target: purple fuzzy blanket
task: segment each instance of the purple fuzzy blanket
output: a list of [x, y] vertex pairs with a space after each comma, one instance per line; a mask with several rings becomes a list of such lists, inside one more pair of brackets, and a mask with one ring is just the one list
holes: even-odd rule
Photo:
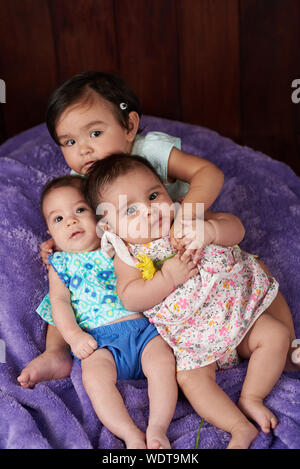
[[[46, 325], [34, 311], [47, 290], [47, 276], [39, 256], [39, 244], [48, 237], [39, 212], [39, 199], [42, 186], [53, 177], [66, 173], [68, 169], [59, 149], [52, 141], [44, 125], [40, 125], [9, 140], [0, 147], [1, 166], [0, 183], [0, 211], [1, 300], [0, 323], [0, 448], [50, 448], [123, 448], [123, 443], [110, 433], [97, 419], [82, 385], [79, 365], [74, 364], [70, 378], [38, 384], [33, 390], [21, 388], [16, 379], [22, 368], [32, 359], [44, 350]], [[246, 250], [258, 254], [277, 278], [293, 313], [297, 337], [300, 337], [300, 180], [289, 167], [247, 147], [242, 147], [210, 130], [195, 126], [146, 116], [143, 120], [144, 131], [159, 130], [182, 138], [183, 151], [206, 157], [220, 167], [225, 175], [224, 187], [214, 206], [215, 210], [232, 212], [241, 218], [246, 228], [246, 236], [241, 246]], [[275, 431], [268, 435], [260, 433], [251, 448], [300, 448], [300, 373], [284, 373], [266, 400], [267, 404], [280, 420]], [[194, 448], [201, 419], [181, 395], [168, 434], [173, 449]], [[148, 417], [147, 382], [141, 381], [120, 381], [118, 385], [130, 414], [141, 429], [145, 431]], [[235, 368], [217, 373], [217, 382], [233, 400], [237, 401], [245, 375], [247, 361]], [[205, 422], [200, 433], [199, 448], [226, 448], [230, 436]]]

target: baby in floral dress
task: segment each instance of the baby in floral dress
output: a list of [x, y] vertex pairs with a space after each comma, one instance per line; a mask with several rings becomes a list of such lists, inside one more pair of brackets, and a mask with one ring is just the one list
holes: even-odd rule
[[[176, 252], [169, 242], [168, 231], [174, 217], [174, 206], [161, 181], [151, 166], [140, 157], [120, 155], [113, 155], [106, 159], [95, 163], [89, 173], [86, 197], [90, 204], [102, 217], [100, 221], [103, 232], [101, 249], [110, 254], [114, 253], [114, 264], [117, 276], [117, 291], [124, 305], [132, 311], [143, 311], [172, 349], [176, 358], [178, 383], [193, 407], [205, 420], [231, 434], [231, 438], [228, 448], [248, 448], [259, 432], [246, 416], [259, 424], [262, 430], [267, 433], [277, 425], [277, 417], [264, 405], [263, 400], [270, 392], [283, 371], [289, 347], [289, 333], [287, 327], [268, 313], [267, 309], [277, 296], [278, 282], [265, 272], [253, 255], [247, 253], [236, 247], [227, 247], [240, 241], [239, 224], [233, 215], [206, 211], [203, 222], [202, 250], [200, 258], [197, 262], [197, 273], [183, 284], [175, 287], [170, 277], [163, 276], [159, 268], [165, 260], [173, 256], [185, 256]], [[238, 404], [234, 404], [216, 383], [215, 372], [217, 367], [229, 367], [236, 363], [240, 357], [249, 359], [248, 369]], [[195, 247], [199, 235], [196, 231], [190, 241], [190, 247]]]
[[[268, 278], [254, 257], [236, 247], [227, 248], [213, 244], [209, 244], [203, 250], [198, 265], [199, 273], [178, 287], [160, 303], [143, 312], [151, 322], [155, 324], [160, 334], [174, 350], [178, 371], [199, 368], [214, 362], [221, 368], [227, 368], [239, 362], [238, 354], [236, 348], [256, 320], [267, 308], [273, 300], [277, 293], [278, 285], [274, 278]], [[133, 244], [129, 243], [128, 248], [131, 254], [137, 259], [140, 254], [145, 254], [155, 262], [160, 261], [175, 253], [168, 236], [145, 244]]]

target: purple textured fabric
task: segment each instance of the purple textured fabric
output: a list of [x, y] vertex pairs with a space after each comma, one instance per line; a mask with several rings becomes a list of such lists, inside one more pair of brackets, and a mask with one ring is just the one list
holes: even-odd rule
[[[16, 379], [22, 368], [32, 359], [44, 350], [46, 325], [34, 311], [47, 290], [47, 275], [39, 257], [39, 244], [48, 237], [39, 210], [39, 199], [42, 186], [49, 180], [68, 171], [60, 150], [52, 141], [43, 123], [7, 141], [0, 148], [1, 165], [0, 184], [0, 216], [1, 296], [0, 331], [1, 344], [6, 346], [6, 362], [0, 364], [0, 448], [124, 448], [123, 444], [98, 421], [82, 385], [80, 367], [75, 362], [70, 378], [38, 384], [33, 390], [21, 388]], [[240, 247], [258, 255], [268, 266], [277, 279], [293, 313], [297, 337], [300, 337], [300, 180], [289, 167], [247, 147], [242, 147], [210, 130], [178, 122], [145, 116], [142, 123], [144, 131], [159, 130], [181, 138], [183, 150], [207, 158], [219, 166], [225, 174], [225, 184], [213, 208], [220, 211], [229, 211], [239, 216], [246, 225], [246, 237]], [[279, 424], [275, 431], [267, 435], [260, 433], [251, 448], [300, 448], [300, 373], [284, 373], [266, 400], [267, 405], [279, 417]], [[173, 449], [194, 448], [201, 419], [180, 394], [175, 414], [169, 429], [168, 435]], [[118, 385], [130, 414], [141, 429], [146, 431], [148, 412], [147, 384], [145, 380], [135, 381], [120, 381]], [[246, 361], [235, 368], [217, 372], [217, 382], [236, 403], [248, 367]], [[226, 448], [230, 436], [205, 422], [201, 430], [199, 448]]]

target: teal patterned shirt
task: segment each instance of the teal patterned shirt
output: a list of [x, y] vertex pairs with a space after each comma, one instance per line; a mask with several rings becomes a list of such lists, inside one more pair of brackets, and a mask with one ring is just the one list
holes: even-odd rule
[[[106, 258], [100, 250], [78, 253], [60, 252], [56, 252], [49, 257], [49, 261], [60, 278], [70, 291], [71, 302], [78, 325], [83, 329], [90, 330], [134, 313], [125, 309], [118, 296], [116, 290], [116, 276], [113, 264], [113, 260]], [[37, 310], [38, 314], [49, 323], [54, 325], [51, 313], [51, 306], [48, 294], [42, 301]]]

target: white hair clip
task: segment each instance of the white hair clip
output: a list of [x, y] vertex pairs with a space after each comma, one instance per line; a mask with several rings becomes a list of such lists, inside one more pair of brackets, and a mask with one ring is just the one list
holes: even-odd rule
[[124, 102], [123, 102], [119, 104], [121, 105], [120, 106], [121, 110], [126, 110], [128, 108], [128, 104]]

